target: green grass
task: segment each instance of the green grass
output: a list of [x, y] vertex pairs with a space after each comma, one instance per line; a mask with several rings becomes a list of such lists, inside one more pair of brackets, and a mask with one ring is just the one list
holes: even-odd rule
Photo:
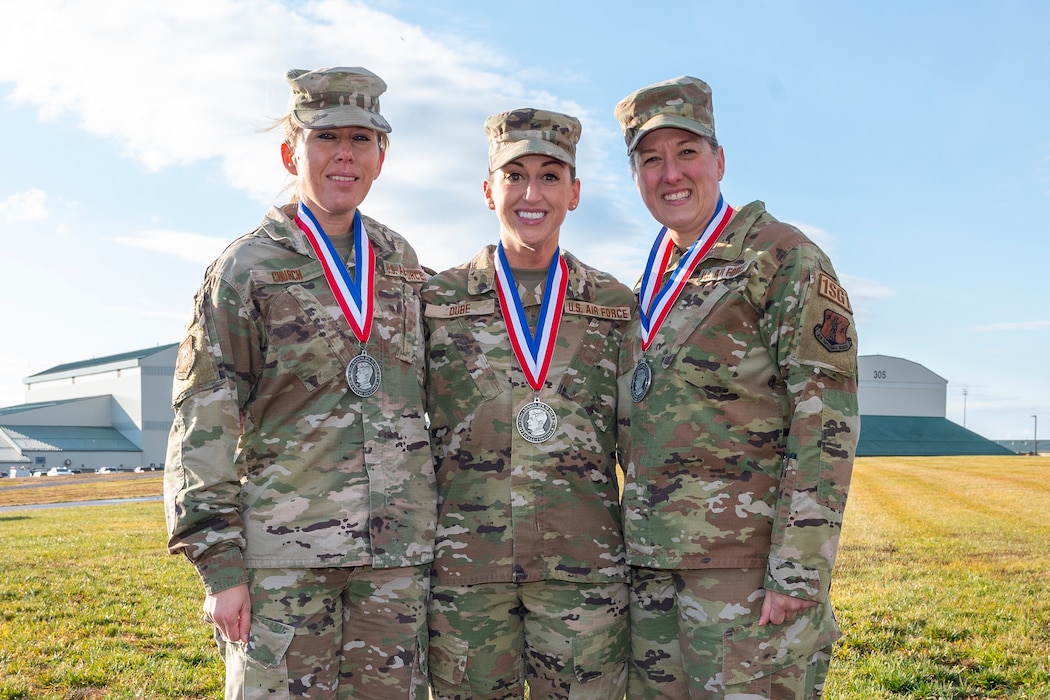
[[997, 458], [860, 458], [855, 468], [832, 595], [846, 638], [838, 645], [826, 692], [829, 698], [965, 700], [979, 698], [1050, 699], [1050, 492], [1050, 458], [1011, 457]]
[[198, 578], [186, 561], [166, 554], [162, 507], [159, 502], [114, 506], [92, 506], [0, 513], [0, 699], [99, 698], [221, 698], [223, 670], [200, 609], [204, 594]]
[[[838, 645], [825, 696], [830, 700], [971, 700], [979, 698], [1050, 699], [1050, 458], [1009, 457], [1005, 458], [863, 458], [857, 461], [832, 595], [846, 638]], [[92, 506], [0, 513], [0, 700], [70, 698], [221, 698], [223, 668], [201, 614], [202, 587], [187, 561], [166, 555], [162, 506], [154, 502], [115, 506]], [[102, 499], [125, 487], [128, 495], [158, 495], [159, 475], [127, 475], [124, 486], [90, 481], [101, 477], [86, 475], [34, 485], [33, 501], [89, 500], [92, 487]], [[32, 489], [13, 495], [20, 480], [0, 481], [0, 505], [16, 502]]]

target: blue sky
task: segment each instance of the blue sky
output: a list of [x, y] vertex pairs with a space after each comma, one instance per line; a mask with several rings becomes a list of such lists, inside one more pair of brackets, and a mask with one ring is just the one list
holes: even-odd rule
[[760, 198], [774, 215], [803, 229], [830, 254], [855, 307], [860, 352], [913, 359], [948, 380], [947, 417], [962, 424], [966, 388], [966, 426], [992, 439], [1032, 438], [1033, 414], [1050, 417], [1050, 247], [1046, 214], [1050, 200], [1050, 49], [1046, 40], [1050, 5], [1039, 0], [955, 3], [782, 1], [629, 3], [604, 0], [536, 5], [453, 2], [278, 2], [270, 0], [182, 0], [177, 3], [107, 0], [106, 4], [36, 0], [5, 10], [5, 41], [0, 44], [0, 125], [6, 135], [0, 181], [3, 271], [0, 275], [0, 407], [27, 401], [22, 378], [60, 364], [179, 341], [206, 264], [233, 238], [256, 227], [269, 204], [286, 200], [277, 136], [264, 128], [287, 107], [286, 69], [343, 65], [367, 66], [390, 84], [381, 105], [394, 130], [385, 169], [362, 209], [407, 236], [428, 266], [439, 269], [461, 262], [498, 237], [498, 222], [482, 201], [487, 149], [481, 123], [491, 113], [526, 105], [554, 109], [578, 116], [584, 124], [578, 163], [583, 199], [562, 228], [562, 247], [633, 285], [657, 228], [635, 192], [612, 109], [618, 100], [638, 87], [684, 74], [700, 76], [713, 87], [716, 127], [726, 154], [725, 197], [736, 206]]

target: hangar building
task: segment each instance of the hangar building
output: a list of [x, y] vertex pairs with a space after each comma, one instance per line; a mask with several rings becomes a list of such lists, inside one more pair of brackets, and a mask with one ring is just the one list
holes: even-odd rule
[[858, 400], [861, 419], [861, 434], [857, 452], [858, 456], [1004, 455], [1015, 454], [1010, 450], [946, 419], [947, 381], [918, 363], [900, 358], [882, 355], [869, 355], [858, 357]]
[[133, 468], [140, 466], [163, 467], [167, 438], [173, 419], [170, 401], [178, 343], [57, 366], [26, 378], [26, 404], [0, 409], [0, 470], [16, 473], [60, 467], [93, 471], [101, 467]]

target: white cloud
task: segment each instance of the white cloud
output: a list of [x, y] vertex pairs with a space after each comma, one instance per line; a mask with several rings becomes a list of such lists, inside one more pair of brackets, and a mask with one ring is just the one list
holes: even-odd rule
[[[623, 179], [608, 175], [623, 172], [622, 158], [611, 165], [606, 161], [622, 152], [619, 134], [575, 103], [528, 85], [528, 73], [501, 54], [499, 48], [459, 37], [431, 37], [421, 28], [350, 0], [286, 3], [273, 0], [192, 0], [163, 4], [126, 0], [109, 0], [104, 13], [92, 4], [43, 0], [18, 6], [12, 25], [20, 27], [0, 44], [0, 81], [14, 83], [9, 99], [35, 107], [42, 120], [72, 120], [86, 131], [116, 144], [124, 155], [151, 171], [213, 159], [227, 184], [264, 204], [282, 200], [286, 175], [278, 159], [279, 135], [265, 129], [287, 110], [288, 87], [283, 77], [287, 69], [343, 65], [363, 65], [383, 77], [389, 87], [381, 99], [383, 113], [393, 125], [388, 163], [361, 210], [403, 233], [415, 245], [424, 264], [440, 269], [462, 261], [498, 236], [498, 222], [484, 206], [479, 187], [487, 172], [483, 121], [490, 113], [531, 104], [570, 113], [584, 121], [586, 138], [581, 145], [581, 172], [587, 200], [574, 219], [584, 234], [574, 236], [572, 251], [587, 261], [589, 252], [601, 253], [612, 239], [630, 236], [637, 224], [623, 214]], [[173, 232], [157, 232], [121, 242], [199, 259], [208, 242], [174, 244]]]
[[867, 300], [878, 300], [890, 298], [896, 295], [894, 290], [875, 281], [851, 275], [843, 274], [840, 277], [840, 281], [848, 293], [851, 299], [856, 300], [862, 299]]
[[116, 242], [132, 247], [155, 251], [182, 259], [207, 265], [217, 257], [230, 243], [229, 239], [207, 236], [193, 233], [165, 230], [142, 231], [135, 236], [115, 238]]
[[10, 195], [0, 203], [0, 218], [7, 224], [23, 221], [34, 221], [48, 218], [47, 199], [47, 194], [41, 190], [33, 188], [25, 192]]

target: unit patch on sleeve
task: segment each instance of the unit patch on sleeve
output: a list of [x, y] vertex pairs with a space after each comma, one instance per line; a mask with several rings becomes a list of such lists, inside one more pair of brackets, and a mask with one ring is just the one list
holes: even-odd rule
[[183, 340], [178, 349], [176, 367], [176, 376], [183, 381], [187, 379], [192, 368], [195, 359], [194, 342], [193, 336], [189, 335]]
[[813, 327], [814, 335], [819, 343], [830, 352], [834, 353], [848, 351], [853, 345], [853, 341], [847, 334], [850, 323], [848, 318], [827, 307], [824, 311], [823, 322]]

